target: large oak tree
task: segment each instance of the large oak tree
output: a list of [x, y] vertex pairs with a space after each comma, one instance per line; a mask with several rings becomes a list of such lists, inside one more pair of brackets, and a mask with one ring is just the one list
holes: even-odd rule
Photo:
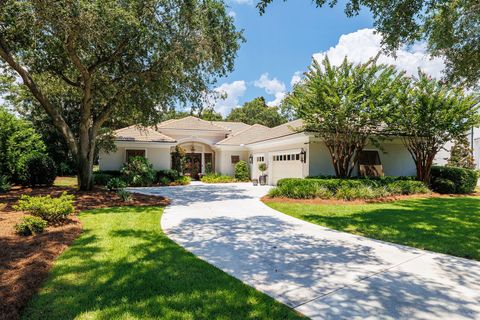
[[[6, 0], [1, 2], [0, 13], [0, 68], [8, 67], [15, 71], [29, 91], [49, 116], [57, 129], [65, 139], [68, 146], [77, 161], [79, 185], [81, 189], [87, 190], [92, 188], [92, 170], [95, 147], [100, 130], [108, 119], [119, 116], [130, 117], [142, 123], [153, 123], [160, 118], [159, 111], [173, 104], [199, 104], [216, 78], [231, 71], [242, 36], [236, 29], [221, 0], [154, 0], [54, 1], [34, 0], [30, 1]], [[66, 120], [66, 113], [71, 112], [57, 99], [59, 91], [76, 101], [75, 107], [80, 116], [75, 130]]]

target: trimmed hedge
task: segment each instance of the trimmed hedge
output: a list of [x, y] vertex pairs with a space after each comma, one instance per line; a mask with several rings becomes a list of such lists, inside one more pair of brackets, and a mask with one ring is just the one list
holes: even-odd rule
[[54, 161], [48, 156], [44, 154], [40, 153], [34, 153], [22, 158], [21, 164], [19, 166], [20, 168], [18, 173], [21, 184], [25, 186], [29, 186], [33, 187], [40, 186], [52, 186], [54, 181], [56, 177], [56, 167]]
[[52, 198], [50, 195], [44, 196], [34, 196], [22, 195], [17, 205], [13, 207], [15, 210], [28, 212], [32, 215], [40, 218], [50, 223], [58, 222], [66, 219], [68, 215], [72, 214], [75, 210], [74, 205], [74, 196], [65, 192], [59, 197]]
[[450, 167], [434, 166], [431, 170], [431, 189], [439, 193], [460, 194], [466, 194], [474, 192], [477, 185], [479, 175], [477, 171], [458, 167]]
[[225, 175], [215, 174], [209, 174], [202, 176], [201, 181], [205, 183], [230, 183], [237, 182], [237, 181], [234, 177]]
[[307, 179], [293, 178], [288, 178], [279, 180], [276, 188], [271, 189], [269, 195], [272, 197], [283, 197], [301, 199], [322, 198], [327, 199], [331, 198], [348, 200], [361, 199], [371, 199], [394, 195], [402, 195], [428, 193], [429, 189], [422, 182], [409, 179], [407, 180], [400, 180], [404, 178], [390, 177], [389, 178], [377, 179], [317, 179], [311, 178]]
[[47, 221], [46, 221], [39, 217], [28, 215], [27, 215], [23, 217], [21, 221], [14, 226], [16, 232], [21, 235], [26, 236], [27, 236], [43, 232], [45, 228], [46, 228], [48, 224]]
[[249, 175], [249, 169], [248, 165], [246, 161], [245, 161], [242, 160], [235, 164], [235, 171], [234, 176], [237, 181], [248, 181], [250, 180]]

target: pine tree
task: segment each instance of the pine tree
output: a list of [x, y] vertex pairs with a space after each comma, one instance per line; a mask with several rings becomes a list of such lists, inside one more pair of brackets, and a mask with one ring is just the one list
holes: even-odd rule
[[450, 157], [448, 160], [447, 166], [452, 166], [464, 168], [469, 169], [475, 169], [476, 167], [473, 155], [473, 151], [470, 146], [467, 135], [463, 135], [456, 139], [455, 138], [454, 144], [451, 150]]

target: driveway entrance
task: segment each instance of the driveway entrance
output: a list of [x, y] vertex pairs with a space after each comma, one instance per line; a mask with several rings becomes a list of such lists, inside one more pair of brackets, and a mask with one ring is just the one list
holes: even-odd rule
[[480, 263], [478, 262], [387, 243], [336, 231], [299, 220], [276, 211], [263, 204], [259, 199], [267, 192], [269, 187], [255, 187], [250, 184], [226, 184], [208, 185], [194, 182], [191, 186], [177, 187], [133, 188], [128, 190], [146, 194], [166, 196], [174, 200], [162, 217], [161, 226], [169, 237], [196, 255], [235, 277], [282, 302], [313, 319], [480, 319]]

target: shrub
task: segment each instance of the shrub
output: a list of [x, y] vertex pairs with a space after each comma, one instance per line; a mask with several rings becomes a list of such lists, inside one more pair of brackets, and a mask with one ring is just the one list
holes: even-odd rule
[[54, 163], [52, 159], [46, 155], [41, 153], [35, 153], [29, 155], [22, 158], [21, 163], [19, 167], [19, 180], [22, 185], [34, 187], [39, 186], [52, 186], [56, 176], [56, 168]]
[[24, 211], [28, 212], [33, 215], [41, 218], [50, 223], [64, 220], [69, 215], [73, 213], [75, 209], [73, 204], [74, 200], [74, 196], [65, 192], [59, 197], [53, 199], [50, 195], [46, 196], [37, 196], [33, 197], [26, 195], [22, 195], [17, 205], [13, 206], [15, 210]]
[[158, 182], [159, 182], [160, 185], [166, 186], [170, 184], [171, 182], [172, 181], [168, 178], [164, 176], [162, 177], [160, 177]]
[[27, 215], [22, 218], [21, 222], [20, 222], [14, 226], [16, 232], [21, 235], [26, 236], [28, 236], [34, 234], [43, 232], [44, 230], [47, 226], [47, 221], [44, 220], [38, 217]]
[[122, 201], [127, 202], [128, 202], [132, 200], [132, 196], [129, 192], [124, 189], [119, 189], [118, 191], [117, 189], [117, 193], [120, 197]]
[[60, 162], [57, 166], [57, 175], [62, 176], [72, 176], [76, 174], [76, 169], [73, 163], [64, 161], [62, 162]]
[[271, 189], [269, 195], [273, 197], [284, 197], [301, 199], [318, 198], [334, 198], [347, 200], [362, 199], [370, 199], [383, 197], [393, 195], [423, 193], [429, 192], [428, 188], [421, 182], [412, 180], [378, 179], [312, 179], [286, 178], [278, 181], [276, 188]]
[[224, 175], [216, 174], [209, 174], [202, 176], [201, 181], [205, 183], [229, 183], [236, 182], [236, 179], [233, 177]]
[[154, 182], [156, 177], [156, 173], [152, 165], [146, 158], [139, 156], [130, 158], [128, 162], [124, 166], [121, 170], [121, 172], [125, 178], [126, 181], [129, 186], [150, 186]]
[[260, 163], [259, 162], [258, 168], [260, 172], [261, 170], [262, 175], [266, 170], [267, 172], [268, 167], [267, 167], [266, 163], [262, 163], [264, 162]]
[[248, 165], [246, 161], [240, 160], [242, 161], [237, 162], [235, 166], [235, 179], [237, 179], [239, 181], [249, 181], [249, 172]]
[[110, 180], [111, 180], [115, 177], [112, 175], [107, 173], [99, 172], [94, 172], [93, 175], [93, 181], [94, 185], [102, 186], [106, 186]]
[[115, 191], [119, 189], [123, 189], [127, 187], [127, 186], [126, 182], [122, 179], [117, 177], [114, 177], [109, 180], [106, 186], [108, 190], [113, 191]]
[[172, 182], [170, 182], [170, 185], [174, 186], [177, 185], [186, 185], [190, 184], [191, 180], [191, 178], [187, 176], [180, 176]]
[[2, 193], [10, 191], [11, 187], [11, 185], [9, 181], [9, 177], [5, 175], [0, 175], [0, 193]]
[[168, 178], [168, 182], [172, 182], [180, 178], [180, 175], [178, 171], [173, 169], [164, 169], [166, 170], [161, 170], [157, 171], [157, 181], [164, 185], [169, 184], [167, 183], [161, 183], [166, 181], [167, 181]]
[[[431, 170], [431, 186], [434, 191], [441, 193], [445, 193], [466, 194], [474, 192], [477, 185], [478, 173], [474, 170], [467, 169], [455, 167], [448, 167], [434, 166]], [[451, 186], [453, 182], [454, 187], [452, 190]], [[449, 180], [451, 183], [448, 182], [444, 180]]]

